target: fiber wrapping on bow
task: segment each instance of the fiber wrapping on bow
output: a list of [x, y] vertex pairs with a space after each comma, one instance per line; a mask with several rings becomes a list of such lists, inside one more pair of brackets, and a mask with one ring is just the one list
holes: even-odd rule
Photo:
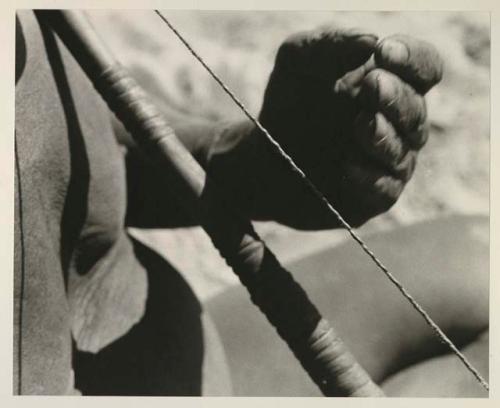
[[189, 209], [195, 214], [219, 251], [249, 291], [252, 300], [262, 311], [288, 345], [313, 380], [326, 396], [383, 396], [382, 392], [349, 352], [330, 326], [321, 316], [306, 294], [289, 272], [285, 270], [257, 234], [250, 223], [234, 210], [214, 184], [206, 176], [204, 171], [176, 137], [172, 128], [140, 87], [119, 64], [103, 44], [84, 16], [76, 11], [36, 11], [40, 16], [51, 25], [80, 64], [110, 108], [124, 124], [136, 141], [145, 151], [157, 166], [161, 175]]

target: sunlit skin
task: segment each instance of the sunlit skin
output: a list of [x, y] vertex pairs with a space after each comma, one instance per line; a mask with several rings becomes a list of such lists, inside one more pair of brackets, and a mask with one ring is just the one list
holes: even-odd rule
[[[203, 392], [229, 394], [229, 376], [220, 341], [209, 318], [176, 270], [163, 259], [129, 238], [126, 226], [158, 228], [197, 224], [134, 145], [120, 124], [112, 118], [66, 49], [27, 11], [18, 12], [16, 71], [16, 137], [18, 168], [16, 189], [15, 328], [15, 384], [22, 380], [21, 393], [58, 394], [73, 392], [74, 386], [85, 393], [162, 395], [169, 394], [196, 395]], [[427, 140], [424, 94], [441, 79], [442, 63], [433, 46], [409, 37], [397, 36], [380, 39], [371, 34], [324, 28], [292, 36], [281, 45], [263, 100], [260, 121], [354, 227], [360, 225], [394, 205], [412, 175], [419, 152]], [[229, 191], [237, 206], [254, 219], [275, 220], [299, 229], [321, 229], [339, 226], [303, 188], [250, 122], [213, 122], [161, 106], [180, 139], [214, 179]], [[77, 384], [71, 381], [73, 368]]]

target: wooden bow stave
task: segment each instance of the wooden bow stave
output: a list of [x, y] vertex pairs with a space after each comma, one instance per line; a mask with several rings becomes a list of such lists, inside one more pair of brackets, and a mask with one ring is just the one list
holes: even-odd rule
[[326, 396], [352, 396], [375, 397], [383, 396], [382, 392], [365, 371], [356, 361], [326, 320], [322, 318], [301, 287], [283, 267], [254, 230], [250, 222], [238, 214], [178, 139], [166, 120], [141, 88], [115, 59], [98, 36], [81, 11], [35, 11], [38, 15], [54, 29], [78, 62], [109, 107], [122, 122], [138, 144], [155, 163], [168, 185], [181, 199], [184, 205], [196, 215], [215, 246], [248, 290], [253, 302], [258, 306], [288, 345], [313, 380]]

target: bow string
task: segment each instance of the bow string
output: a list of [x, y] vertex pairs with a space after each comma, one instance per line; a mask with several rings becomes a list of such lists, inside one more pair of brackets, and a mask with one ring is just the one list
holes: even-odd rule
[[268, 142], [272, 145], [277, 156], [288, 164], [290, 170], [295, 173], [307, 188], [309, 192], [317, 198], [332, 216], [336, 218], [351, 237], [360, 247], [362, 250], [383, 273], [424, 320], [441, 343], [445, 344], [450, 350], [463, 364], [466, 368], [486, 390], [489, 390], [489, 385], [479, 372], [431, 317], [402, 284], [388, 269], [384, 264], [373, 252], [340, 213], [307, 176], [304, 172], [285, 151], [254, 115], [252, 115], [242, 102], [228, 87], [224, 82], [208, 65], [205, 61], [179, 31], [165, 16], [160, 10], [153, 10], [192, 55], [197, 60], [250, 121], [254, 124], [265, 137]]

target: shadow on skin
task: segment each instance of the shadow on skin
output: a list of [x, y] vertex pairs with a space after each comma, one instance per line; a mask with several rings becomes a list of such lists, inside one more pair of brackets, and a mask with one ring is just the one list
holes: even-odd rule
[[174, 395], [193, 396], [200, 395], [202, 391], [202, 368], [204, 356], [204, 340], [201, 317], [202, 309], [193, 292], [184, 280], [168, 262], [142, 244], [134, 240], [135, 255], [146, 268], [148, 275], [148, 297], [145, 314], [141, 320], [125, 335], [95, 354], [74, 350], [74, 364], [76, 387], [85, 395]]
[[[464, 396], [485, 395], [481, 387], [463, 366], [440, 365], [454, 375], [444, 375], [432, 365], [434, 358], [450, 358], [455, 365], [458, 360], [438, 341], [423, 320], [401, 295], [353, 242], [320, 252], [287, 266], [325, 316], [329, 320], [360, 363], [377, 383], [381, 383], [392, 375], [424, 361], [431, 366], [417, 372], [420, 376], [427, 375], [437, 384], [448, 384], [442, 387], [412, 388], [416, 379], [406, 375], [403, 395], [450, 396]], [[488, 218], [455, 216], [422, 223], [372, 235], [366, 238], [367, 243], [422, 306], [460, 348], [472, 347], [478, 337], [488, 326], [488, 293], [489, 279]], [[319, 391], [306, 375], [291, 353], [248, 299], [248, 295], [239, 287], [235, 287], [212, 299], [207, 306], [217, 325], [228, 357], [235, 395], [282, 396], [320, 396]], [[472, 363], [486, 376], [488, 361], [487, 342], [482, 341], [482, 345], [473, 347]], [[464, 380], [470, 385], [464, 388]]]

